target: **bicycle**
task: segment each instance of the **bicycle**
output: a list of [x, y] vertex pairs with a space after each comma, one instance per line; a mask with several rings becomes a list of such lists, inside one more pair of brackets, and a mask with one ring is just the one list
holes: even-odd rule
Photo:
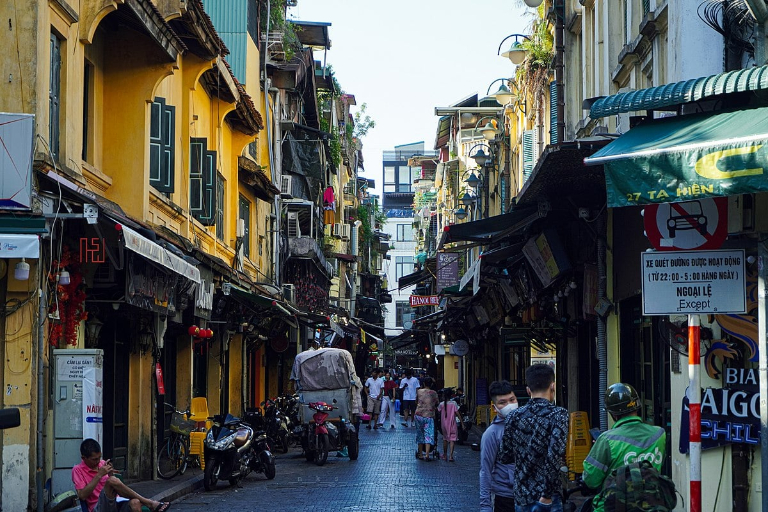
[[173, 410], [170, 427], [171, 435], [165, 439], [158, 453], [157, 462], [157, 475], [163, 479], [170, 479], [185, 472], [190, 463], [200, 465], [199, 456], [190, 456], [190, 433], [195, 430], [197, 426], [196, 422], [189, 419], [190, 411], [179, 411], [171, 404], [166, 403], [165, 406]]

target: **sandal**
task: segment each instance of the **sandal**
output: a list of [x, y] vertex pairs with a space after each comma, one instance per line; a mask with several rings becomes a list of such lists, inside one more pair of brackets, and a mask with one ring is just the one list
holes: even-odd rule
[[171, 503], [167, 502], [160, 502], [158, 506], [155, 508], [153, 512], [165, 512], [171, 507]]
[[449, 460], [448, 458], [448, 462], [455, 462], [455, 459], [454, 458], [450, 458]]
[[441, 456], [441, 460], [445, 461], [446, 460], [446, 456], [444, 454]]
[[417, 452], [416, 454], [416, 458], [420, 460], [424, 460], [424, 456], [421, 453]]

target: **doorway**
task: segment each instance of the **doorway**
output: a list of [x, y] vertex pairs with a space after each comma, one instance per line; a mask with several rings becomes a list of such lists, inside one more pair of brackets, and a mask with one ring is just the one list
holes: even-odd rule
[[102, 329], [101, 346], [104, 352], [103, 437], [103, 443], [102, 450], [104, 459], [111, 459], [114, 467], [121, 472], [126, 470], [127, 466], [128, 442], [128, 409], [129, 393], [127, 387], [129, 380], [129, 350], [130, 342], [129, 335], [132, 331], [128, 319], [120, 314], [108, 317], [111, 321], [108, 329]]

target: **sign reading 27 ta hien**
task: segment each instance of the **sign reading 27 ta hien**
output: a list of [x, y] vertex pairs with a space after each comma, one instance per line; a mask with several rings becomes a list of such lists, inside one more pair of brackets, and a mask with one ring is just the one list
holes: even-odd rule
[[642, 253], [643, 291], [643, 315], [715, 314], [738, 313], [746, 313], [745, 272], [745, 259], [743, 250], [717, 250], [713, 251], [684, 251], [650, 252]]

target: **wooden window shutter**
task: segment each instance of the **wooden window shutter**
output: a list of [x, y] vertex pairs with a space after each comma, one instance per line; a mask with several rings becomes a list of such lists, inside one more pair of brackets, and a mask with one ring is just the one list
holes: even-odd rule
[[557, 126], [558, 110], [557, 81], [552, 81], [549, 88], [550, 96], [550, 144], [559, 144]]
[[175, 161], [175, 107], [166, 105], [164, 98], [156, 98], [151, 107], [150, 140], [150, 185], [159, 191], [165, 193], [174, 193]]
[[207, 150], [207, 138], [192, 138], [190, 144], [190, 213], [203, 224], [209, 226], [214, 224], [216, 215], [216, 152]]
[[530, 177], [536, 164], [536, 130], [525, 130], [522, 135], [523, 170], [523, 182], [527, 181]]

